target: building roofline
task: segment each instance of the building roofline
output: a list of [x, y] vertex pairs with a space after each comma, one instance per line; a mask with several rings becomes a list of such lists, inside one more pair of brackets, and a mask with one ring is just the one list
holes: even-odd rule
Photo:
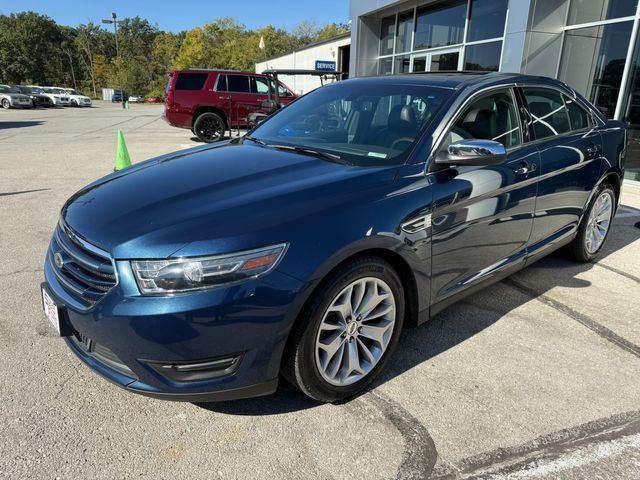
[[324, 40], [322, 40], [305, 45], [297, 49], [292, 50], [281, 54], [272, 56], [263, 60], [257, 61], [256, 64], [264, 63], [269, 61], [299, 52], [318, 46], [336, 41], [342, 39], [347, 38], [351, 36], [351, 32], [347, 32]]

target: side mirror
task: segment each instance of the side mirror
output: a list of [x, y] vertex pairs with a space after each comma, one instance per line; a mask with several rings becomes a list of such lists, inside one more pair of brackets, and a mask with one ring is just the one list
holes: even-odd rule
[[436, 156], [435, 163], [441, 165], [464, 166], [477, 166], [494, 165], [502, 163], [507, 159], [507, 153], [503, 144], [492, 140], [472, 139], [460, 141], [449, 145], [446, 153], [442, 152]]

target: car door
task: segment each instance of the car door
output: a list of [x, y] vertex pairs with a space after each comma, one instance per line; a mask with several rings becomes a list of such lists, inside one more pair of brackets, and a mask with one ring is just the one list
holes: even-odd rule
[[249, 113], [256, 106], [256, 95], [251, 92], [250, 80], [251, 76], [246, 74], [227, 74], [227, 86], [230, 99], [230, 103], [232, 111], [232, 126], [247, 126], [247, 117]]
[[577, 99], [571, 97], [553, 88], [533, 86], [524, 86], [521, 91], [530, 117], [530, 129], [540, 153], [540, 161], [541, 165], [530, 250], [531, 256], [543, 255], [544, 251], [569, 237], [577, 228], [583, 211], [601, 171], [601, 163], [602, 144], [600, 132], [595, 126], [595, 121]]
[[513, 89], [502, 87], [476, 94], [457, 110], [435, 153], [447, 150], [448, 145], [464, 139], [482, 139], [498, 141], [506, 147], [507, 160], [501, 164], [484, 166], [436, 167], [432, 161], [430, 174], [433, 192], [432, 229], [432, 270], [431, 293], [433, 314], [450, 304], [463, 292], [470, 292], [487, 282], [508, 274], [524, 265], [527, 246], [532, 228], [539, 166], [539, 154], [537, 148], [524, 142], [521, 112]]

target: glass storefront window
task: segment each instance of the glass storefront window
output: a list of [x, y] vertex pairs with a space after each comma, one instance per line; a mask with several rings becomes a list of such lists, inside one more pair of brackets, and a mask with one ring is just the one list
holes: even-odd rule
[[574, 25], [618, 18], [635, 15], [638, 2], [638, 0], [571, 0], [570, 5], [567, 25]]
[[628, 142], [626, 160], [625, 178], [633, 180], [640, 181], [640, 36], [636, 41], [631, 67], [629, 83], [623, 103], [623, 107], [622, 111], [623, 115], [622, 120], [628, 123]]
[[385, 58], [380, 58], [379, 61], [378, 75], [388, 75], [392, 73], [392, 65], [393, 61], [392, 57], [387, 57]]
[[467, 41], [470, 42], [495, 38], [503, 37], [506, 18], [508, 0], [472, 0], [470, 10]]
[[453, 71], [458, 70], [458, 66], [459, 52], [450, 52], [452, 53], [431, 54], [431, 64], [430, 71]]
[[410, 73], [410, 55], [401, 55], [395, 57], [394, 68], [394, 74]]
[[411, 38], [413, 31], [413, 11], [398, 15], [398, 22], [396, 40], [396, 53], [402, 53], [410, 50], [411, 46]]
[[502, 41], [498, 41], [496, 42], [492, 42], [472, 45], [468, 45], [465, 49], [465, 56], [464, 69], [466, 70], [485, 71], [498, 71], [499, 69], [502, 46]]
[[393, 16], [382, 19], [381, 25], [380, 44], [380, 55], [385, 55], [393, 53], [393, 48], [395, 28], [395, 16]]
[[559, 74], [560, 79], [584, 95], [609, 118], [613, 118], [620, 89], [633, 22], [629, 21], [601, 26], [567, 30], [564, 43]]
[[422, 8], [417, 11], [417, 15], [414, 44], [414, 50], [424, 49], [459, 44], [463, 42], [465, 19], [467, 7], [467, 2], [456, 5], [443, 7], [435, 7]]

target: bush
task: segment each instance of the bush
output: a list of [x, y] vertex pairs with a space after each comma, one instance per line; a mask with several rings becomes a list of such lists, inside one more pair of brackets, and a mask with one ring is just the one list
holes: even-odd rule
[[149, 98], [156, 98], [159, 102], [163, 101], [164, 97], [164, 90], [160, 88], [156, 88], [148, 93], [146, 96], [147, 100]]

